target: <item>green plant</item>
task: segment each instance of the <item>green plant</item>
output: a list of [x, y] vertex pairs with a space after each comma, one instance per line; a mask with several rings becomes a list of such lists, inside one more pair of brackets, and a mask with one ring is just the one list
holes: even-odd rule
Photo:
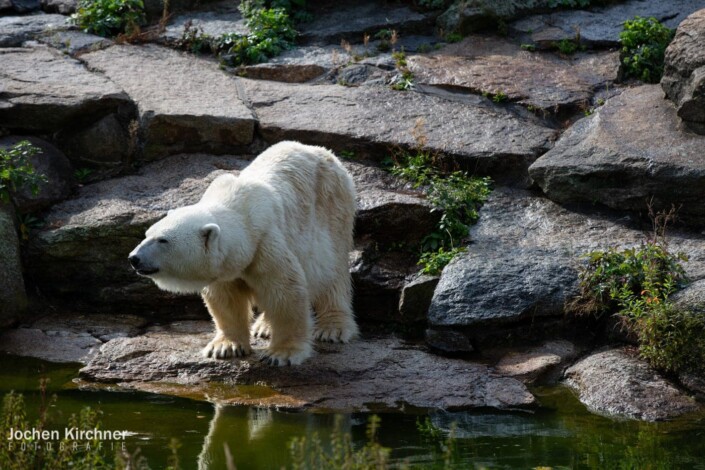
[[93, 172], [93, 170], [89, 168], [80, 168], [74, 171], [74, 176], [76, 180], [80, 183], [85, 183]]
[[392, 79], [391, 88], [398, 91], [406, 91], [412, 89], [414, 86], [414, 77], [412, 72], [408, 68], [405, 54], [403, 50], [401, 51], [393, 52], [392, 55], [395, 61], [396, 68], [400, 73]]
[[455, 43], [459, 42], [463, 40], [463, 36], [459, 33], [451, 33], [447, 35], [446, 34], [445, 40], [449, 43]]
[[493, 95], [491, 100], [495, 103], [502, 103], [507, 101], [508, 100], [508, 96], [503, 92], [499, 91]]
[[238, 7], [245, 18], [251, 16], [256, 10], [273, 9], [281, 9], [285, 11], [297, 22], [304, 22], [312, 20], [312, 16], [307, 10], [307, 0], [243, 0]]
[[536, 50], [536, 46], [533, 44], [521, 44], [520, 48], [523, 50], [525, 50], [531, 52], [535, 52]]
[[400, 152], [390, 158], [389, 163], [391, 173], [407, 181], [415, 188], [424, 188], [429, 201], [434, 205], [433, 211], [441, 211], [442, 215], [435, 229], [424, 237], [421, 243], [419, 264], [424, 273], [437, 274], [456, 256], [465, 250], [457, 245], [468, 236], [470, 225], [476, 222], [479, 216], [478, 210], [490, 193], [491, 182], [489, 178], [470, 177], [465, 171], [441, 172], [434, 163], [435, 158], [429, 151], [425, 150], [426, 138], [421, 129], [421, 123], [417, 123], [414, 133], [418, 149], [414, 152]]
[[37, 174], [29, 158], [42, 152], [41, 149], [33, 145], [28, 141], [21, 141], [14, 145], [8, 149], [0, 149], [0, 203], [9, 203], [12, 199], [13, 194], [20, 188], [24, 186], [29, 188], [35, 196], [38, 193], [40, 184], [48, 182], [46, 176], [41, 174]]
[[624, 21], [624, 30], [620, 33], [621, 53], [620, 57], [624, 68], [626, 76], [636, 78], [648, 83], [658, 83], [663, 75], [664, 57], [666, 48], [674, 36], [674, 31], [664, 26], [655, 18], [642, 18], [637, 16], [632, 20]]
[[71, 21], [86, 32], [106, 37], [111, 37], [123, 33], [130, 33], [140, 26], [146, 24], [146, 20], [143, 0], [80, 0], [77, 7], [77, 11], [71, 17]]
[[330, 451], [327, 451], [316, 432], [309, 437], [294, 438], [289, 447], [293, 470], [324, 469], [347, 469], [351, 470], [376, 469], [384, 470], [389, 467], [389, 459], [390, 449], [381, 446], [377, 440], [377, 432], [379, 428], [380, 418], [374, 415], [369, 418], [367, 429], [367, 444], [359, 449], [354, 449], [351, 434], [341, 432], [342, 420], [340, 416], [336, 416], [334, 429], [330, 439]]
[[564, 39], [554, 44], [554, 48], [555, 46], [561, 54], [567, 55], [571, 55], [577, 52], [581, 48], [579, 43], [575, 40], [571, 39]]

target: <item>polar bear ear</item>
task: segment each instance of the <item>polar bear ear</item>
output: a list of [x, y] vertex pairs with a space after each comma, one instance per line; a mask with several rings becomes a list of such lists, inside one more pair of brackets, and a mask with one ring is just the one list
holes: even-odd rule
[[210, 246], [218, 237], [220, 233], [220, 227], [214, 223], [210, 223], [203, 226], [200, 230], [201, 236], [203, 237], [205, 245], [205, 249], [208, 250]]

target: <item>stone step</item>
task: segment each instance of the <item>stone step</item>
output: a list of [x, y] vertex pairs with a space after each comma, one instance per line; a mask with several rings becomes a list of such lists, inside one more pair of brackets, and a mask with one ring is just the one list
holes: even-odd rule
[[36, 14], [38, 15], [16, 16], [0, 16], [0, 48], [9, 47], [20, 47], [26, 41], [32, 40], [36, 39], [42, 35], [58, 31], [65, 31], [71, 29], [71, 25], [67, 21], [67, 17], [59, 14]]
[[674, 28], [691, 13], [705, 7], [704, 0], [673, 0], [669, 1], [651, 0], [630, 0], [603, 7], [596, 7], [589, 10], [564, 10], [525, 17], [511, 24], [510, 31], [518, 35], [526, 42], [534, 43], [541, 47], [555, 47], [555, 43], [565, 39], [573, 40], [579, 37], [581, 43], [593, 47], [619, 47], [619, 35], [623, 28], [623, 22], [638, 16], [645, 18], [654, 17], [670, 28]]
[[358, 87], [345, 87], [337, 85], [304, 85], [242, 79], [242, 84], [248, 101], [259, 118], [259, 132], [263, 139], [270, 143], [288, 139], [326, 146], [337, 151], [351, 151], [380, 160], [389, 155], [392, 149], [417, 146], [411, 131], [420, 124], [427, 141], [428, 149], [456, 158], [460, 165], [475, 174], [493, 176], [497, 181], [528, 185], [527, 168], [541, 154], [551, 147], [555, 132], [544, 125], [534, 115], [520, 116], [500, 107], [481, 97], [469, 100], [464, 97], [458, 101], [416, 92], [399, 92], [380, 86]]
[[[635, 247], [647, 240], [644, 233], [630, 218], [592, 209], [590, 213], [570, 210], [532, 192], [498, 187], [481, 210], [479, 222], [470, 231], [471, 243], [466, 254], [459, 256], [444, 269], [429, 310], [428, 319], [431, 329], [439, 331], [453, 330], [466, 334], [476, 348], [481, 350], [507, 338], [536, 340], [562, 333], [564, 329], [564, 306], [578, 292], [578, 270], [582, 263], [581, 256], [595, 250]], [[683, 265], [691, 280], [705, 279], [705, 235], [673, 230], [669, 233], [669, 251], [684, 252], [690, 259]], [[434, 335], [434, 341], [438, 347], [438, 335]]]
[[[126, 256], [143, 238], [145, 230], [171, 209], [196, 202], [213, 179], [224, 172], [242, 170], [249, 162], [237, 157], [196, 154], [175, 156], [146, 165], [136, 174], [88, 185], [80, 189], [76, 197], [54, 206], [46, 215], [44, 229], [32, 234], [27, 265], [29, 277], [49, 298], [83, 310], [97, 306], [106, 309], [129, 308], [147, 315], [151, 312], [168, 312], [172, 315], [201, 315], [205, 313], [201, 300], [194, 297], [177, 297], [159, 291], [152, 282], [135, 274], [127, 263]], [[369, 239], [379, 238], [380, 243], [387, 242], [387, 227], [395, 227], [399, 232], [397, 240], [418, 241], [437, 220], [438, 214], [430, 212], [431, 207], [418, 191], [397, 192], [401, 184], [391, 182], [388, 176], [377, 169], [365, 170], [358, 164], [346, 163], [353, 173], [358, 191], [358, 236]]]
[[650, 200], [656, 210], [669, 209], [672, 204], [680, 208], [679, 217], [685, 222], [700, 226], [705, 224], [705, 163], [702, 158], [705, 147], [705, 137], [684, 129], [673, 103], [665, 99], [660, 85], [645, 85], [626, 90], [620, 95], [610, 99], [591, 116], [581, 120], [565, 132], [554, 148], [537, 160], [530, 168], [530, 175], [550, 199], [563, 203], [580, 201], [603, 204], [614, 209], [646, 212]]
[[496, 95], [502, 93], [507, 100], [517, 102], [537, 112], [557, 114], [567, 109], [572, 112], [590, 109], [595, 92], [609, 89], [617, 79], [620, 65], [618, 52], [605, 52], [594, 54], [579, 54], [570, 58], [562, 58], [549, 53], [523, 51], [519, 45], [502, 38], [472, 35], [459, 43], [450, 45], [428, 55], [415, 55], [406, 59], [417, 83], [460, 89], [470, 93]]
[[142, 157], [147, 161], [184, 152], [205, 152], [223, 154], [243, 151], [253, 141], [256, 118], [243, 102], [238, 80], [220, 71], [216, 63], [190, 55], [154, 45], [135, 46], [121, 45], [103, 50], [81, 55], [81, 59], [91, 70], [102, 73], [125, 91], [138, 107], [139, 113], [141, 138], [143, 142]]

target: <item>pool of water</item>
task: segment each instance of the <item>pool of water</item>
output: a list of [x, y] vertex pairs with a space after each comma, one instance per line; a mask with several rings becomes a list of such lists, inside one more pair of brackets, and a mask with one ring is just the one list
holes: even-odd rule
[[[589, 413], [568, 390], [562, 387], [534, 389], [541, 405], [535, 412], [499, 412], [492, 410], [467, 412], [411, 411], [403, 413], [376, 413], [382, 419], [378, 435], [381, 444], [391, 449], [393, 462], [406, 462], [426, 468], [442, 464], [444, 443], [453, 428], [456, 468], [665, 468], [705, 469], [705, 415], [700, 414], [665, 423], [648, 423], [612, 419]], [[41, 400], [38, 387], [40, 377], [49, 377], [48, 391], [58, 395], [57, 403], [52, 406], [50, 427], [61, 428], [71, 414], [88, 405], [102, 411], [102, 429], [130, 431], [125, 444], [129, 450], [140, 449], [152, 468], [164, 468], [169, 454], [168, 445], [172, 437], [178, 438], [180, 463], [183, 469], [224, 468], [224, 444], [228, 445], [238, 469], [276, 469], [290, 465], [289, 444], [294, 437], [319, 435], [325, 443], [336, 426], [351, 434], [355, 445], [364, 446], [369, 415], [364, 413], [334, 414], [277, 411], [252, 407], [218, 406], [203, 402], [151, 394], [110, 391], [91, 392], [79, 390], [71, 383], [79, 366], [53, 364], [31, 359], [0, 356], [0, 395], [12, 390], [24, 393], [29, 416], [36, 416]], [[438, 432], [433, 435], [419, 430], [416, 423], [428, 418]], [[4, 443], [7, 437], [0, 435], [0, 442]]]

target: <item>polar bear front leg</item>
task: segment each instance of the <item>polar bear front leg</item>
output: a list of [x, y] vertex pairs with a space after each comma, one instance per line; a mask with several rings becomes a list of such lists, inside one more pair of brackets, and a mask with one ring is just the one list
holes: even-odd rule
[[204, 289], [202, 295], [211, 316], [216, 326], [216, 333], [214, 338], [203, 350], [204, 356], [222, 359], [233, 357], [241, 357], [251, 353], [249, 325], [251, 318], [250, 300], [253, 293], [243, 281], [238, 281], [214, 283]]

